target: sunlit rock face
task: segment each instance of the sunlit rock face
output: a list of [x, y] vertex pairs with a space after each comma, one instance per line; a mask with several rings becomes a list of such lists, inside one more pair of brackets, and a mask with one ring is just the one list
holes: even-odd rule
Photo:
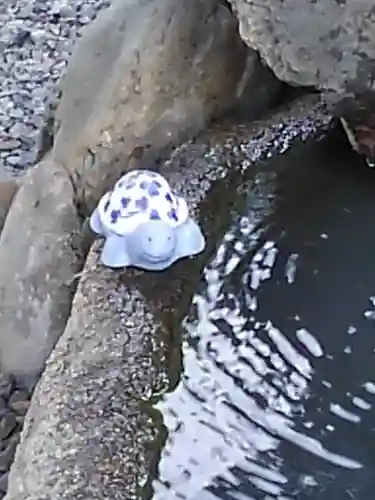
[[183, 373], [178, 387], [159, 404], [169, 434], [153, 484], [155, 500], [183, 499], [190, 500], [239, 499], [368, 498], [375, 485], [372, 475], [374, 460], [372, 441], [375, 389], [374, 364], [375, 273], [373, 263], [375, 242], [371, 219], [375, 205], [375, 175], [342, 145], [342, 155], [336, 146], [319, 149], [316, 154], [280, 157], [273, 163], [284, 162], [284, 169], [273, 169], [271, 163], [256, 172], [251, 180], [242, 187], [242, 199], [233, 212], [232, 223], [203, 273], [200, 291], [195, 295], [190, 313], [183, 323]]

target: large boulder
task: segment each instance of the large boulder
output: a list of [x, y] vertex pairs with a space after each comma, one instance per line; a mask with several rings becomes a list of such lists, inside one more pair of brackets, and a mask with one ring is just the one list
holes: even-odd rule
[[[238, 35], [238, 23], [228, 7], [216, 0], [150, 0], [146, 2], [138, 0], [115, 0], [110, 8], [102, 12], [94, 22], [84, 30], [83, 35], [75, 48], [60, 86], [56, 91], [57, 105], [53, 120], [46, 119], [45, 148], [53, 142], [52, 155], [55, 162], [64, 166], [71, 175], [84, 213], [92, 210], [99, 197], [128, 167], [129, 159], [140, 156], [151, 164], [174, 145], [204, 129], [212, 119], [219, 116], [236, 104], [244, 92], [250, 92], [251, 99], [247, 100], [248, 113], [254, 115], [265, 108], [281, 85], [269, 70], [264, 68], [255, 52], [248, 49]], [[51, 129], [54, 136], [51, 141]]]
[[239, 20], [240, 35], [249, 47], [258, 51], [263, 59], [279, 79], [296, 86], [312, 86], [323, 91], [334, 112], [345, 119], [347, 125], [352, 128], [351, 143], [354, 137], [358, 143], [356, 148], [369, 157], [375, 158], [375, 118], [374, 114], [375, 94], [374, 80], [375, 70], [375, 25], [374, 4], [372, 0], [352, 1], [322, 0], [229, 0]]
[[262, 122], [211, 129], [194, 140], [179, 146], [161, 169], [175, 189], [186, 197], [191, 212], [201, 223], [208, 240], [207, 251], [198, 258], [180, 262], [164, 273], [149, 273], [135, 270], [117, 271], [105, 268], [99, 261], [101, 242], [96, 241], [90, 251], [79, 283], [66, 329], [47, 362], [45, 371], [35, 390], [10, 475], [6, 500], [30, 500], [72, 498], [103, 500], [107, 498], [118, 500], [139, 498], [140, 483], [144, 484], [164, 437], [159, 415], [152, 407], [151, 397], [168, 389], [169, 375], [175, 377], [180, 359], [180, 323], [191, 302], [191, 297], [207, 256], [215, 247], [231, 217], [229, 205], [241, 191], [238, 187], [244, 174], [257, 180], [257, 173], [269, 171], [270, 163], [277, 169], [277, 155], [296, 145], [314, 144], [332, 128], [334, 122], [316, 97], [311, 96], [284, 109], [282, 113]]
[[279, 79], [294, 85], [315, 87], [323, 90], [328, 89], [342, 93], [346, 92], [348, 83], [359, 80], [365, 89], [372, 85], [372, 75], [375, 68], [375, 26], [374, 5], [372, 0], [354, 1], [320, 0], [236, 0], [229, 0], [239, 20], [241, 37], [249, 46], [258, 51]]
[[74, 203], [74, 191], [68, 175], [65, 170], [47, 159], [32, 169], [23, 177], [21, 186], [14, 197], [0, 237], [0, 366], [2, 371], [27, 379], [39, 374], [47, 357], [64, 329], [69, 314], [73, 290], [71, 285], [74, 274], [80, 270], [82, 262], [79, 221]]

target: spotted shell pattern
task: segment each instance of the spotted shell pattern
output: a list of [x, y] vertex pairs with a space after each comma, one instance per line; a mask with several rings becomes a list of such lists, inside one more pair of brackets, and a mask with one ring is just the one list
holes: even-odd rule
[[160, 220], [166, 222], [172, 227], [176, 227], [184, 223], [188, 217], [188, 208], [184, 199], [173, 194], [167, 180], [156, 172], [145, 170], [135, 170], [126, 174], [117, 181], [113, 189], [102, 197], [98, 207], [101, 221], [108, 230], [121, 235], [129, 233], [142, 223], [152, 220]]

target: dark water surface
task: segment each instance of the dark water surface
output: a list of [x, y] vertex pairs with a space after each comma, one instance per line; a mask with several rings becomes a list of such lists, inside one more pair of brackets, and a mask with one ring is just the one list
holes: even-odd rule
[[[371, 499], [375, 489], [375, 173], [363, 164], [342, 142], [317, 148], [316, 154], [299, 153], [298, 157], [272, 160], [264, 171], [260, 171], [242, 189], [250, 194], [233, 212], [233, 223], [203, 273], [200, 290], [194, 297], [189, 316], [184, 320], [182, 349], [184, 370], [177, 388], [158, 403], [168, 434], [158, 467], [158, 476], [153, 482], [154, 500], [185, 499], [192, 500], [239, 499]], [[284, 173], [272, 175], [272, 161], [285, 163]]]

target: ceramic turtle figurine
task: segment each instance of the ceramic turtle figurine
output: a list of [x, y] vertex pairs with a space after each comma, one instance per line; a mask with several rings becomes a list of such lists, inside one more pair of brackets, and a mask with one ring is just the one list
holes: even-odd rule
[[92, 214], [89, 221], [91, 229], [98, 234], [104, 236], [105, 242], [101, 256], [102, 263], [108, 267], [117, 268], [132, 266], [153, 271], [166, 269], [178, 260], [187, 257], [191, 257], [202, 252], [205, 246], [205, 239], [199, 226], [189, 215], [188, 208], [185, 200], [173, 193], [167, 181], [158, 173], [148, 170], [133, 170], [120, 178], [115, 184], [113, 189], [102, 197], [97, 207]]

